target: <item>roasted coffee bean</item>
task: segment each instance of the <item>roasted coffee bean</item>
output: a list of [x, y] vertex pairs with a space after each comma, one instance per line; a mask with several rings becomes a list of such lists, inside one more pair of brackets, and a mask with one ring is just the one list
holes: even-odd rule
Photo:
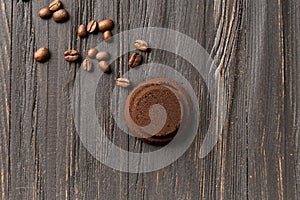
[[69, 15], [67, 11], [65, 9], [61, 9], [53, 13], [53, 20], [58, 23], [62, 23], [65, 22], [69, 19]]
[[131, 84], [130, 80], [126, 78], [118, 78], [116, 81], [116, 85], [124, 88], [129, 87]]
[[114, 26], [114, 22], [110, 19], [106, 19], [101, 21], [98, 23], [98, 29], [102, 32], [109, 31], [107, 30], [112, 30]]
[[137, 53], [133, 53], [128, 63], [129, 66], [133, 68], [138, 66], [140, 65], [142, 61], [142, 57], [141, 55]]
[[99, 64], [99, 68], [105, 73], [109, 73], [111, 69], [109, 64], [105, 61], [100, 61]]
[[34, 59], [37, 61], [42, 63], [47, 61], [50, 57], [50, 54], [48, 49], [43, 47], [43, 48], [38, 49], [34, 54]]
[[56, 0], [52, 2], [51, 2], [49, 6], [49, 10], [53, 12], [57, 11], [62, 8], [62, 4], [60, 0]]
[[87, 32], [89, 33], [93, 33], [97, 31], [97, 21], [95, 20], [93, 20], [89, 22], [87, 26]]
[[139, 50], [144, 52], [148, 50], [148, 43], [146, 41], [142, 40], [136, 40], [134, 44], [135, 47]]
[[99, 51], [95, 48], [92, 48], [88, 50], [87, 56], [90, 58], [94, 59], [98, 52]]
[[79, 60], [80, 59], [80, 55], [78, 51], [76, 50], [69, 50], [64, 52], [64, 57], [66, 61], [71, 62], [75, 62]]
[[97, 53], [96, 58], [98, 61], [106, 61], [110, 59], [110, 55], [109, 52], [105, 51], [99, 51], [101, 52]]
[[86, 25], [82, 24], [78, 27], [78, 28], [77, 32], [79, 37], [84, 38], [85, 36], [86, 38], [88, 34]]
[[40, 9], [39, 13], [37, 14], [43, 19], [49, 19], [52, 15], [52, 13], [48, 7], [46, 8], [44, 8]]
[[92, 70], [93, 65], [91, 61], [87, 58], [87, 59], [84, 60], [82, 64], [83, 70], [88, 71], [88, 72]]
[[112, 34], [111, 31], [106, 31], [103, 33], [103, 37], [104, 41], [108, 41], [112, 38]]

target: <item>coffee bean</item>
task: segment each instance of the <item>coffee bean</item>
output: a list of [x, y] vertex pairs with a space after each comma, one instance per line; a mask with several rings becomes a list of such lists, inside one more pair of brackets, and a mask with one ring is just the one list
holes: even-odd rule
[[87, 32], [89, 33], [93, 33], [97, 31], [97, 24], [96, 20], [93, 20], [89, 22], [87, 26]]
[[48, 49], [43, 47], [43, 48], [38, 49], [34, 54], [34, 59], [37, 61], [42, 63], [47, 61], [50, 57], [50, 54]]
[[103, 37], [104, 41], [108, 41], [112, 38], [112, 34], [111, 31], [106, 31], [103, 33]]
[[84, 38], [85, 36], [86, 38], [88, 34], [86, 25], [82, 24], [78, 27], [78, 28], [77, 32], [79, 37]]
[[89, 48], [87, 55], [88, 57], [94, 59], [92, 58], [96, 58], [95, 57], [98, 52], [99, 51], [95, 48], [91, 48], [90, 50]]
[[76, 50], [69, 50], [64, 52], [64, 57], [66, 61], [71, 62], [75, 62], [79, 60], [80, 59], [80, 55], [78, 51]]
[[88, 72], [92, 70], [93, 63], [92, 65], [92, 63], [88, 58], [84, 60], [82, 64], [83, 70], [88, 71]]
[[142, 40], [136, 40], [134, 44], [135, 47], [139, 50], [144, 52], [148, 50], [148, 45], [146, 41]]
[[39, 13], [37, 14], [43, 19], [49, 19], [52, 15], [52, 13], [48, 7], [46, 8], [44, 8], [40, 9]]
[[105, 51], [99, 51], [101, 52], [97, 53], [96, 58], [98, 61], [106, 61], [110, 59], [110, 55], [109, 52]]
[[62, 8], [62, 4], [60, 0], [56, 0], [52, 2], [49, 4], [49, 10], [53, 12], [57, 11]]
[[109, 64], [105, 61], [100, 61], [99, 64], [99, 68], [105, 73], [109, 73], [111, 69]]
[[128, 63], [129, 66], [133, 68], [138, 66], [140, 65], [142, 61], [142, 57], [141, 55], [137, 53], [133, 53]]
[[112, 30], [114, 26], [114, 22], [110, 19], [106, 19], [101, 21], [98, 23], [98, 29], [102, 32], [109, 31], [107, 30]]
[[53, 13], [53, 20], [58, 23], [62, 23], [65, 22], [69, 19], [69, 15], [67, 11], [65, 9], [61, 9]]
[[124, 88], [129, 87], [131, 84], [130, 80], [126, 78], [118, 78], [116, 81], [116, 85]]

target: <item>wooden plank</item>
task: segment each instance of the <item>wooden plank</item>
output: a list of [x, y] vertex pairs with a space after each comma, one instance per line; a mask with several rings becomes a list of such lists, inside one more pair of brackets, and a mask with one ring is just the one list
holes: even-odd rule
[[[64, 87], [65, 92], [61, 95], [67, 99], [68, 108], [65, 103], [60, 104], [62, 110], [63, 108], [71, 121], [60, 124], [63, 129], [68, 129], [66, 138], [62, 146], [69, 146], [69, 150], [64, 150], [61, 157], [72, 160], [72, 165], [67, 163], [64, 167], [66, 169], [72, 166], [69, 170], [73, 172], [69, 180], [62, 180], [64, 184], [69, 185], [70, 189], [66, 187], [66, 192], [70, 192], [71, 199], [77, 198], [80, 199], [127, 199], [128, 174], [114, 171], [103, 165], [92, 156], [88, 152], [79, 140], [79, 138], [74, 129], [72, 119], [73, 121], [73, 113], [70, 106], [70, 97], [72, 93], [75, 71], [70, 71], [68, 75], [69, 84]], [[88, 49], [97, 46], [102, 40], [102, 34], [91, 35], [86, 39], [80, 40], [75, 34], [77, 29], [77, 25], [82, 23], [86, 24], [93, 19], [99, 21], [106, 18], [110, 18], [117, 22], [119, 17], [119, 8], [121, 3], [118, 1], [80, 1], [79, 5], [71, 3], [73, 1], [65, 1], [65, 4], [68, 5], [71, 12], [71, 16], [75, 16], [71, 20], [72, 27], [70, 27], [71, 30], [69, 39], [68, 37], [69, 44], [63, 48], [74, 48], [79, 49], [84, 58]], [[106, 108], [101, 114], [99, 118], [100, 122], [112, 135], [113, 141], [117, 143], [121, 141], [125, 145], [128, 140], [126, 136], [122, 137], [116, 137], [117, 134], [113, 124], [110, 124], [113, 120], [109, 109]], [[110, 76], [110, 81], [104, 80], [100, 81], [99, 85], [104, 84], [102, 87], [112, 88], [115, 76], [118, 76], [118, 68], [114, 66], [119, 66], [119, 61], [115, 61], [113, 65], [114, 74]], [[120, 30], [120, 25], [117, 23], [112, 34], [117, 34]], [[107, 90], [105, 96], [110, 96], [112, 91]], [[65, 77], [61, 77], [61, 83], [65, 85]], [[61, 44], [66, 45], [62, 38]], [[64, 173], [65, 169], [59, 169]], [[61, 135], [66, 135], [63, 131]], [[64, 194], [61, 195], [64, 199]]]
[[239, 72], [242, 71], [246, 64], [244, 57], [245, 49], [242, 38], [243, 28], [243, 23], [246, 17], [245, 10], [247, 10], [245, 1], [216, 1], [214, 5], [214, 21], [216, 29], [216, 34], [211, 52], [214, 57], [214, 61], [223, 78], [222, 82], [226, 85], [228, 95], [227, 97], [229, 102], [228, 106], [228, 120], [225, 126], [221, 137], [212, 154], [213, 159], [209, 166], [213, 168], [210, 176], [214, 178], [213, 184], [210, 179], [209, 183], [212, 193], [208, 199], [248, 199], [248, 182], [247, 172], [248, 168], [247, 157], [247, 136], [244, 130], [244, 123], [246, 118], [246, 114], [242, 108], [245, 100], [243, 92], [247, 86], [243, 80], [243, 76], [238, 76]]
[[10, 153], [9, 145], [10, 135], [10, 110], [10, 98], [11, 100], [10, 91], [10, 84], [11, 62], [11, 23], [12, 25], [11, 10], [12, 8], [10, 3], [1, 0], [0, 3], [1, 8], [0, 11], [0, 23], [3, 27], [0, 32], [0, 47], [0, 54], [2, 58], [0, 60], [0, 174], [1, 178], [0, 185], [0, 199], [7, 199], [9, 191], [9, 187], [10, 165], [9, 167], [10, 157], [8, 156]]
[[282, 26], [283, 32], [282, 37], [282, 41], [284, 44], [284, 54], [285, 88], [285, 128], [284, 144], [282, 150], [284, 162], [282, 162], [284, 194], [284, 198], [287, 199], [299, 198], [300, 194], [300, 187], [299, 189], [300, 181], [300, 148], [299, 143], [300, 139], [299, 128], [300, 121], [299, 120], [299, 102], [300, 97], [299, 93], [300, 79], [300, 72], [299, 68], [300, 58], [300, 51], [299, 47], [300, 41], [300, 30], [299, 23], [300, 9], [300, 5], [298, 1], [289, 1], [285, 2], [281, 2], [282, 6], [282, 19], [283, 21]]
[[[264, 1], [252, 1], [248, 4], [247, 19], [247, 27], [250, 27], [246, 33], [247, 37], [246, 44], [247, 49], [246, 53], [248, 66], [248, 72], [250, 75], [247, 81], [249, 86], [247, 90], [248, 108], [248, 158], [249, 188], [249, 198], [270, 199], [283, 199], [289, 197], [297, 198], [295, 184], [296, 178], [295, 163], [291, 159], [287, 159], [290, 155], [289, 154], [296, 150], [292, 141], [288, 141], [288, 138], [295, 136], [295, 132], [292, 131], [290, 126], [285, 122], [289, 121], [290, 115], [287, 111], [289, 107], [286, 100], [287, 78], [286, 73], [290, 70], [285, 61], [285, 45], [284, 40], [286, 32], [282, 29], [285, 26], [283, 6], [283, 1], [271, 3]], [[293, 187], [288, 187], [285, 183], [288, 179]], [[289, 144], [289, 148], [286, 148], [286, 144]], [[290, 176], [294, 177], [291, 180]]]
[[[38, 176], [39, 170], [36, 165], [39, 161], [36, 157], [38, 153], [36, 148], [37, 142], [36, 140], [39, 133], [41, 132], [37, 132], [38, 109], [37, 82], [37, 67], [33, 61], [33, 53], [35, 49], [35, 43], [42, 38], [35, 38], [36, 27], [34, 27], [37, 17], [33, 18], [36, 14], [33, 9], [33, 4], [29, 3], [13, 1], [15, 2], [11, 2], [13, 9], [11, 10], [12, 20], [12, 26], [11, 77], [11, 125], [10, 152], [10, 174], [11, 178], [9, 194], [9, 198], [14, 199], [29, 199], [36, 198], [39, 191], [38, 186], [39, 174]], [[45, 118], [40, 120], [46, 121]], [[44, 35], [46, 33], [40, 33]]]

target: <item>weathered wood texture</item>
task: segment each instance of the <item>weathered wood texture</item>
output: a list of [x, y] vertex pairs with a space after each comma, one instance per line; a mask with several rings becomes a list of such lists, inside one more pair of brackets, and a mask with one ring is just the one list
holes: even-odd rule
[[[172, 0], [107, 0], [79, 1], [64, 0], [64, 6], [70, 11], [71, 18], [66, 24], [57, 24], [50, 20], [42, 20], [36, 16], [39, 9], [48, 5], [49, 1], [43, 0], [33, 0], [28, 2], [0, 0], [1, 13], [0, 18], [0, 57], [0, 181], [1, 199], [163, 199], [300, 199], [300, 152], [299, 141], [300, 119], [300, 47], [300, 2], [296, 0], [194, 0], [190, 1]], [[90, 155], [81, 142], [75, 131], [71, 107], [71, 98], [73, 85], [78, 64], [69, 64], [63, 60], [63, 52], [72, 47], [84, 53], [100, 41], [101, 35], [93, 35], [81, 41], [75, 34], [78, 25], [93, 19], [99, 20], [107, 17], [111, 18], [116, 22], [115, 33], [137, 27], [152, 26], [170, 28], [184, 33], [198, 41], [211, 55], [225, 78], [230, 101], [229, 114], [226, 127], [218, 143], [210, 154], [204, 159], [197, 159], [197, 152], [204, 136], [200, 134], [191, 147], [180, 159], [170, 166], [156, 172], [141, 174], [128, 174], [115, 171], [103, 165]], [[201, 91], [200, 77], [187, 62], [166, 52], [154, 51], [145, 60], [166, 64], [180, 70], [193, 85], [200, 100], [207, 98], [207, 94]], [[109, 129], [113, 142], [132, 151], [143, 151], [146, 146], [133, 138], [120, 134], [111, 118], [102, 124]], [[40, 46], [47, 46], [51, 50], [52, 56], [51, 60], [43, 65], [33, 61], [33, 52]], [[123, 57], [114, 63], [114, 74], [119, 75], [126, 70], [127, 57]], [[201, 107], [201, 111], [207, 117], [209, 109], [207, 104]], [[110, 116], [110, 109], [106, 109], [100, 116]], [[207, 127], [207, 121], [203, 120], [200, 127]], [[112, 87], [112, 83], [107, 83], [107, 88]]]

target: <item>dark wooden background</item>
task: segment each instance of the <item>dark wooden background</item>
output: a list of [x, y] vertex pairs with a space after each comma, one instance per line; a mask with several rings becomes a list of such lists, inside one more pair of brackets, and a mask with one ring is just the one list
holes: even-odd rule
[[[258, 199], [300, 199], [300, 149], [299, 145], [300, 115], [300, 0], [155, 0], [63, 0], [64, 5], [70, 13], [71, 19], [66, 24], [57, 24], [50, 20], [43, 20], [36, 16], [39, 9], [48, 5], [50, 0], [30, 0], [26, 2], [19, 0], [0, 0], [0, 124], [0, 198], [16, 200], [23, 199], [137, 199]], [[156, 172], [141, 174], [131, 174], [115, 171], [103, 165], [89, 154], [80, 141], [74, 127], [71, 105], [71, 97], [76, 71], [81, 64], [70, 64], [64, 61], [63, 52], [70, 48], [78, 49], [84, 55], [87, 49], [96, 45], [101, 39], [101, 35], [92, 35], [88, 39], [80, 40], [75, 33], [78, 25], [93, 19], [100, 20], [108, 17], [117, 22], [113, 34], [136, 27], [153, 26], [170, 28], [184, 33], [198, 41], [211, 55], [221, 70], [228, 86], [228, 96], [230, 101], [229, 114], [225, 129], [218, 143], [210, 154], [205, 159], [198, 159], [197, 154], [204, 135], [199, 134], [190, 149], [177, 161], [170, 166]], [[199, 98], [206, 99], [207, 95], [199, 89], [200, 76], [192, 70], [188, 63], [165, 52], [154, 51], [145, 59], [176, 67], [191, 81]], [[119, 133], [110, 119], [103, 124], [108, 127], [113, 141], [133, 151], [143, 151], [145, 145], [132, 138]], [[44, 64], [38, 64], [33, 59], [33, 54], [36, 49], [43, 46], [49, 47], [52, 54], [51, 60]], [[114, 76], [118, 76], [127, 70], [125, 55], [114, 63]], [[109, 108], [100, 113], [99, 118], [110, 115]], [[209, 108], [204, 106], [200, 109], [207, 114]], [[207, 126], [205, 119], [200, 125]], [[108, 88], [114, 86], [109, 82]]]

